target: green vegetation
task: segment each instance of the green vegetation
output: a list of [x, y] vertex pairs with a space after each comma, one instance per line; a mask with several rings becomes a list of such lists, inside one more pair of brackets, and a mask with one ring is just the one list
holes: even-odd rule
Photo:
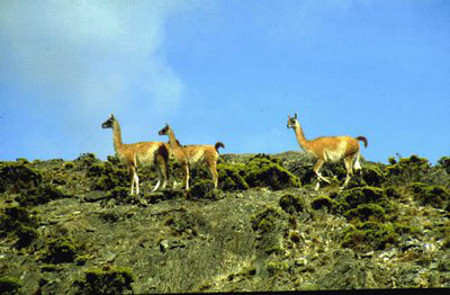
[[[0, 261], [2, 273], [0, 288], [12, 294], [67, 294], [130, 294], [208, 292], [229, 292], [389, 288], [449, 287], [450, 211], [448, 157], [443, 157], [434, 166], [418, 156], [389, 160], [389, 164], [361, 161], [362, 170], [355, 173], [348, 187], [341, 191], [338, 187], [346, 177], [343, 163], [324, 164], [323, 175], [334, 179], [332, 185], [326, 185], [315, 191], [316, 178], [312, 170], [315, 160], [301, 152], [288, 152], [277, 155], [221, 154], [218, 164], [219, 185], [216, 190], [206, 167], [191, 167], [190, 191], [179, 185], [172, 189], [172, 173], [167, 188], [152, 192], [157, 174], [147, 166], [139, 169], [141, 195], [129, 196], [130, 185], [126, 166], [114, 155], [103, 161], [88, 152], [69, 162], [57, 159], [43, 161], [19, 159], [15, 162], [0, 162]], [[171, 160], [170, 167], [178, 184], [182, 178], [181, 167]]]
[[4, 207], [0, 207], [0, 239], [8, 236], [18, 238], [14, 245], [18, 249], [29, 246], [38, 236], [38, 234], [36, 230], [37, 226], [37, 219], [34, 215], [33, 217], [28, 210], [22, 207], [16, 206], [8, 206]]
[[444, 204], [446, 204], [450, 199], [450, 194], [448, 190], [441, 186], [427, 185], [426, 183], [418, 182], [413, 182], [407, 187], [414, 195], [414, 200], [418, 202], [421, 205], [430, 205], [437, 208], [443, 208]]
[[302, 197], [291, 195], [293, 194], [286, 194], [280, 198], [279, 204], [282, 209], [287, 213], [292, 214], [299, 212], [303, 212], [304, 210], [305, 205], [301, 198]]
[[2, 277], [4, 276], [0, 277], [0, 290], [2, 294], [20, 294], [19, 291], [19, 290], [22, 286], [22, 284], [19, 279], [11, 277]]
[[244, 177], [246, 181], [250, 187], [268, 187], [273, 190], [279, 190], [284, 189], [290, 187], [300, 187], [301, 183], [299, 179], [288, 171], [282, 167], [278, 164], [270, 160], [263, 156], [257, 156], [252, 159], [247, 163]]
[[107, 270], [101, 269], [90, 269], [85, 271], [85, 279], [81, 281], [75, 282], [80, 294], [119, 294], [132, 293], [132, 289], [131, 284], [134, 280], [134, 276], [129, 268], [112, 268]]
[[72, 262], [77, 258], [77, 253], [80, 249], [80, 245], [72, 239], [65, 237], [66, 238], [58, 237], [60, 238], [53, 239], [48, 242], [45, 256], [43, 260], [48, 263], [58, 264], [59, 263]]
[[330, 213], [331, 211], [336, 209], [338, 205], [336, 201], [327, 196], [323, 195], [321, 196], [319, 196], [312, 201], [311, 203], [311, 207], [316, 210], [319, 210], [323, 208], [327, 208], [327, 209]]

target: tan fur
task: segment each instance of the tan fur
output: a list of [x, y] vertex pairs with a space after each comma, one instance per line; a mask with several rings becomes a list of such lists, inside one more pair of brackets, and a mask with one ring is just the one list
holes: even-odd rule
[[168, 158], [169, 156], [168, 151], [164, 143], [160, 142], [142, 142], [131, 144], [123, 144], [122, 141], [120, 126], [117, 120], [111, 115], [109, 120], [102, 124], [102, 128], [112, 128], [114, 136], [113, 135], [114, 148], [119, 158], [127, 164], [130, 175], [131, 185], [130, 195], [134, 195], [134, 188], [136, 188], [136, 194], [139, 195], [139, 178], [136, 171], [137, 167], [142, 166], [152, 166], [156, 167], [159, 175], [158, 181], [153, 190], [154, 192], [159, 188], [162, 178], [163, 182], [163, 188], [165, 188], [167, 184], [168, 172]]
[[[346, 179], [341, 189], [345, 188], [347, 185], [353, 172], [353, 165], [355, 169], [360, 169], [359, 159], [360, 149], [359, 140], [363, 140], [366, 147], [367, 145], [367, 139], [361, 136], [356, 138], [348, 136], [321, 137], [311, 140], [306, 140], [302, 129], [299, 122], [297, 120], [297, 114], [292, 118], [289, 116], [287, 127], [294, 129], [298, 143], [305, 151], [317, 158], [317, 161], [314, 168], [315, 173], [319, 179], [329, 183], [330, 181], [321, 175], [320, 170], [322, 166], [325, 162], [335, 162], [343, 160], [347, 173]], [[320, 182], [317, 183], [316, 190], [320, 187]]]
[[170, 126], [166, 125], [167, 126], [159, 131], [160, 135], [169, 135], [170, 150], [171, 149], [169, 153], [173, 155], [181, 164], [183, 168], [185, 187], [187, 191], [189, 188], [189, 166], [201, 164], [206, 164], [210, 172], [214, 182], [216, 189], [218, 184], [218, 175], [217, 171], [216, 166], [219, 156], [217, 150], [219, 147], [223, 147], [223, 143], [217, 143], [216, 146], [208, 145], [191, 145], [181, 146], [176, 139], [173, 131]]

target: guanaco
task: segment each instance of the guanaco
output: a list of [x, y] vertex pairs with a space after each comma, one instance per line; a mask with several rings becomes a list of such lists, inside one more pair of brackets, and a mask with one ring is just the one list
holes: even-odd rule
[[218, 173], [216, 167], [217, 161], [219, 157], [218, 150], [220, 147], [225, 148], [225, 145], [221, 142], [217, 142], [215, 146], [209, 145], [191, 145], [181, 146], [176, 138], [172, 129], [167, 123], [158, 133], [161, 135], [167, 135], [169, 138], [169, 142], [171, 150], [171, 153], [181, 165], [183, 169], [185, 188], [187, 191], [189, 188], [189, 166], [196, 164], [205, 163], [209, 169], [216, 189], [218, 185]]
[[138, 166], [145, 166], [156, 167], [159, 177], [158, 181], [152, 191], [156, 191], [160, 186], [162, 179], [163, 183], [161, 187], [166, 188], [168, 177], [168, 161], [169, 155], [168, 150], [165, 144], [161, 142], [142, 142], [131, 144], [124, 144], [122, 141], [121, 131], [119, 123], [112, 113], [110, 117], [102, 124], [102, 128], [112, 128], [113, 132], [113, 142], [115, 151], [119, 158], [126, 163], [129, 173], [131, 181], [131, 190], [130, 194], [134, 195], [134, 188], [136, 188], [136, 194], [139, 195], [139, 178], [136, 170]]
[[353, 168], [356, 170], [361, 169], [360, 161], [360, 150], [359, 141], [363, 141], [365, 148], [369, 144], [365, 136], [359, 136], [355, 138], [348, 136], [318, 137], [312, 140], [307, 140], [305, 137], [301, 126], [297, 119], [297, 113], [293, 117], [288, 116], [287, 128], [292, 128], [295, 132], [297, 140], [301, 148], [315, 157], [317, 161], [314, 167], [314, 171], [318, 178], [318, 181], [315, 189], [318, 190], [320, 186], [320, 179], [330, 184], [330, 180], [321, 175], [320, 170], [325, 162], [336, 162], [343, 159], [346, 171], [346, 178], [344, 183], [341, 187], [342, 191], [347, 185], [353, 172]]

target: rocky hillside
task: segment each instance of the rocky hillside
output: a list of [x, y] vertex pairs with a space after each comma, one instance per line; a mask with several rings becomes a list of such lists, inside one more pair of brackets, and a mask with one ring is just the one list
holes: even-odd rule
[[[222, 155], [218, 164], [220, 189], [215, 190], [204, 168], [191, 171], [191, 189], [187, 194], [176, 181], [173, 188], [151, 193], [156, 173], [146, 168], [139, 170], [142, 194], [138, 197], [128, 196], [129, 187], [126, 168], [114, 156], [103, 162], [91, 154], [85, 154], [70, 162], [61, 160], [0, 162], [0, 291], [12, 294], [95, 294], [103, 292], [132, 294], [137, 293], [261, 291], [375, 288], [450, 288], [450, 197], [450, 157], [444, 157], [433, 167], [426, 159], [415, 156], [399, 159], [389, 158], [389, 165], [362, 161], [363, 171], [353, 178], [348, 188], [340, 193], [339, 186], [346, 175], [342, 164], [325, 165], [323, 174], [334, 179], [332, 183], [314, 192], [313, 160], [299, 151], [273, 155]], [[180, 168], [172, 161], [171, 169], [179, 183], [181, 177]]]

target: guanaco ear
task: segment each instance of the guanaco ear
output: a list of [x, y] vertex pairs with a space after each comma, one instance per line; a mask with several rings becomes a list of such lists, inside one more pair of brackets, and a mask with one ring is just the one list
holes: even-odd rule
[[294, 118], [295, 119], [297, 119], [297, 113], [295, 113]]
[[114, 118], [114, 116], [111, 112], [110, 114], [110, 118]]

